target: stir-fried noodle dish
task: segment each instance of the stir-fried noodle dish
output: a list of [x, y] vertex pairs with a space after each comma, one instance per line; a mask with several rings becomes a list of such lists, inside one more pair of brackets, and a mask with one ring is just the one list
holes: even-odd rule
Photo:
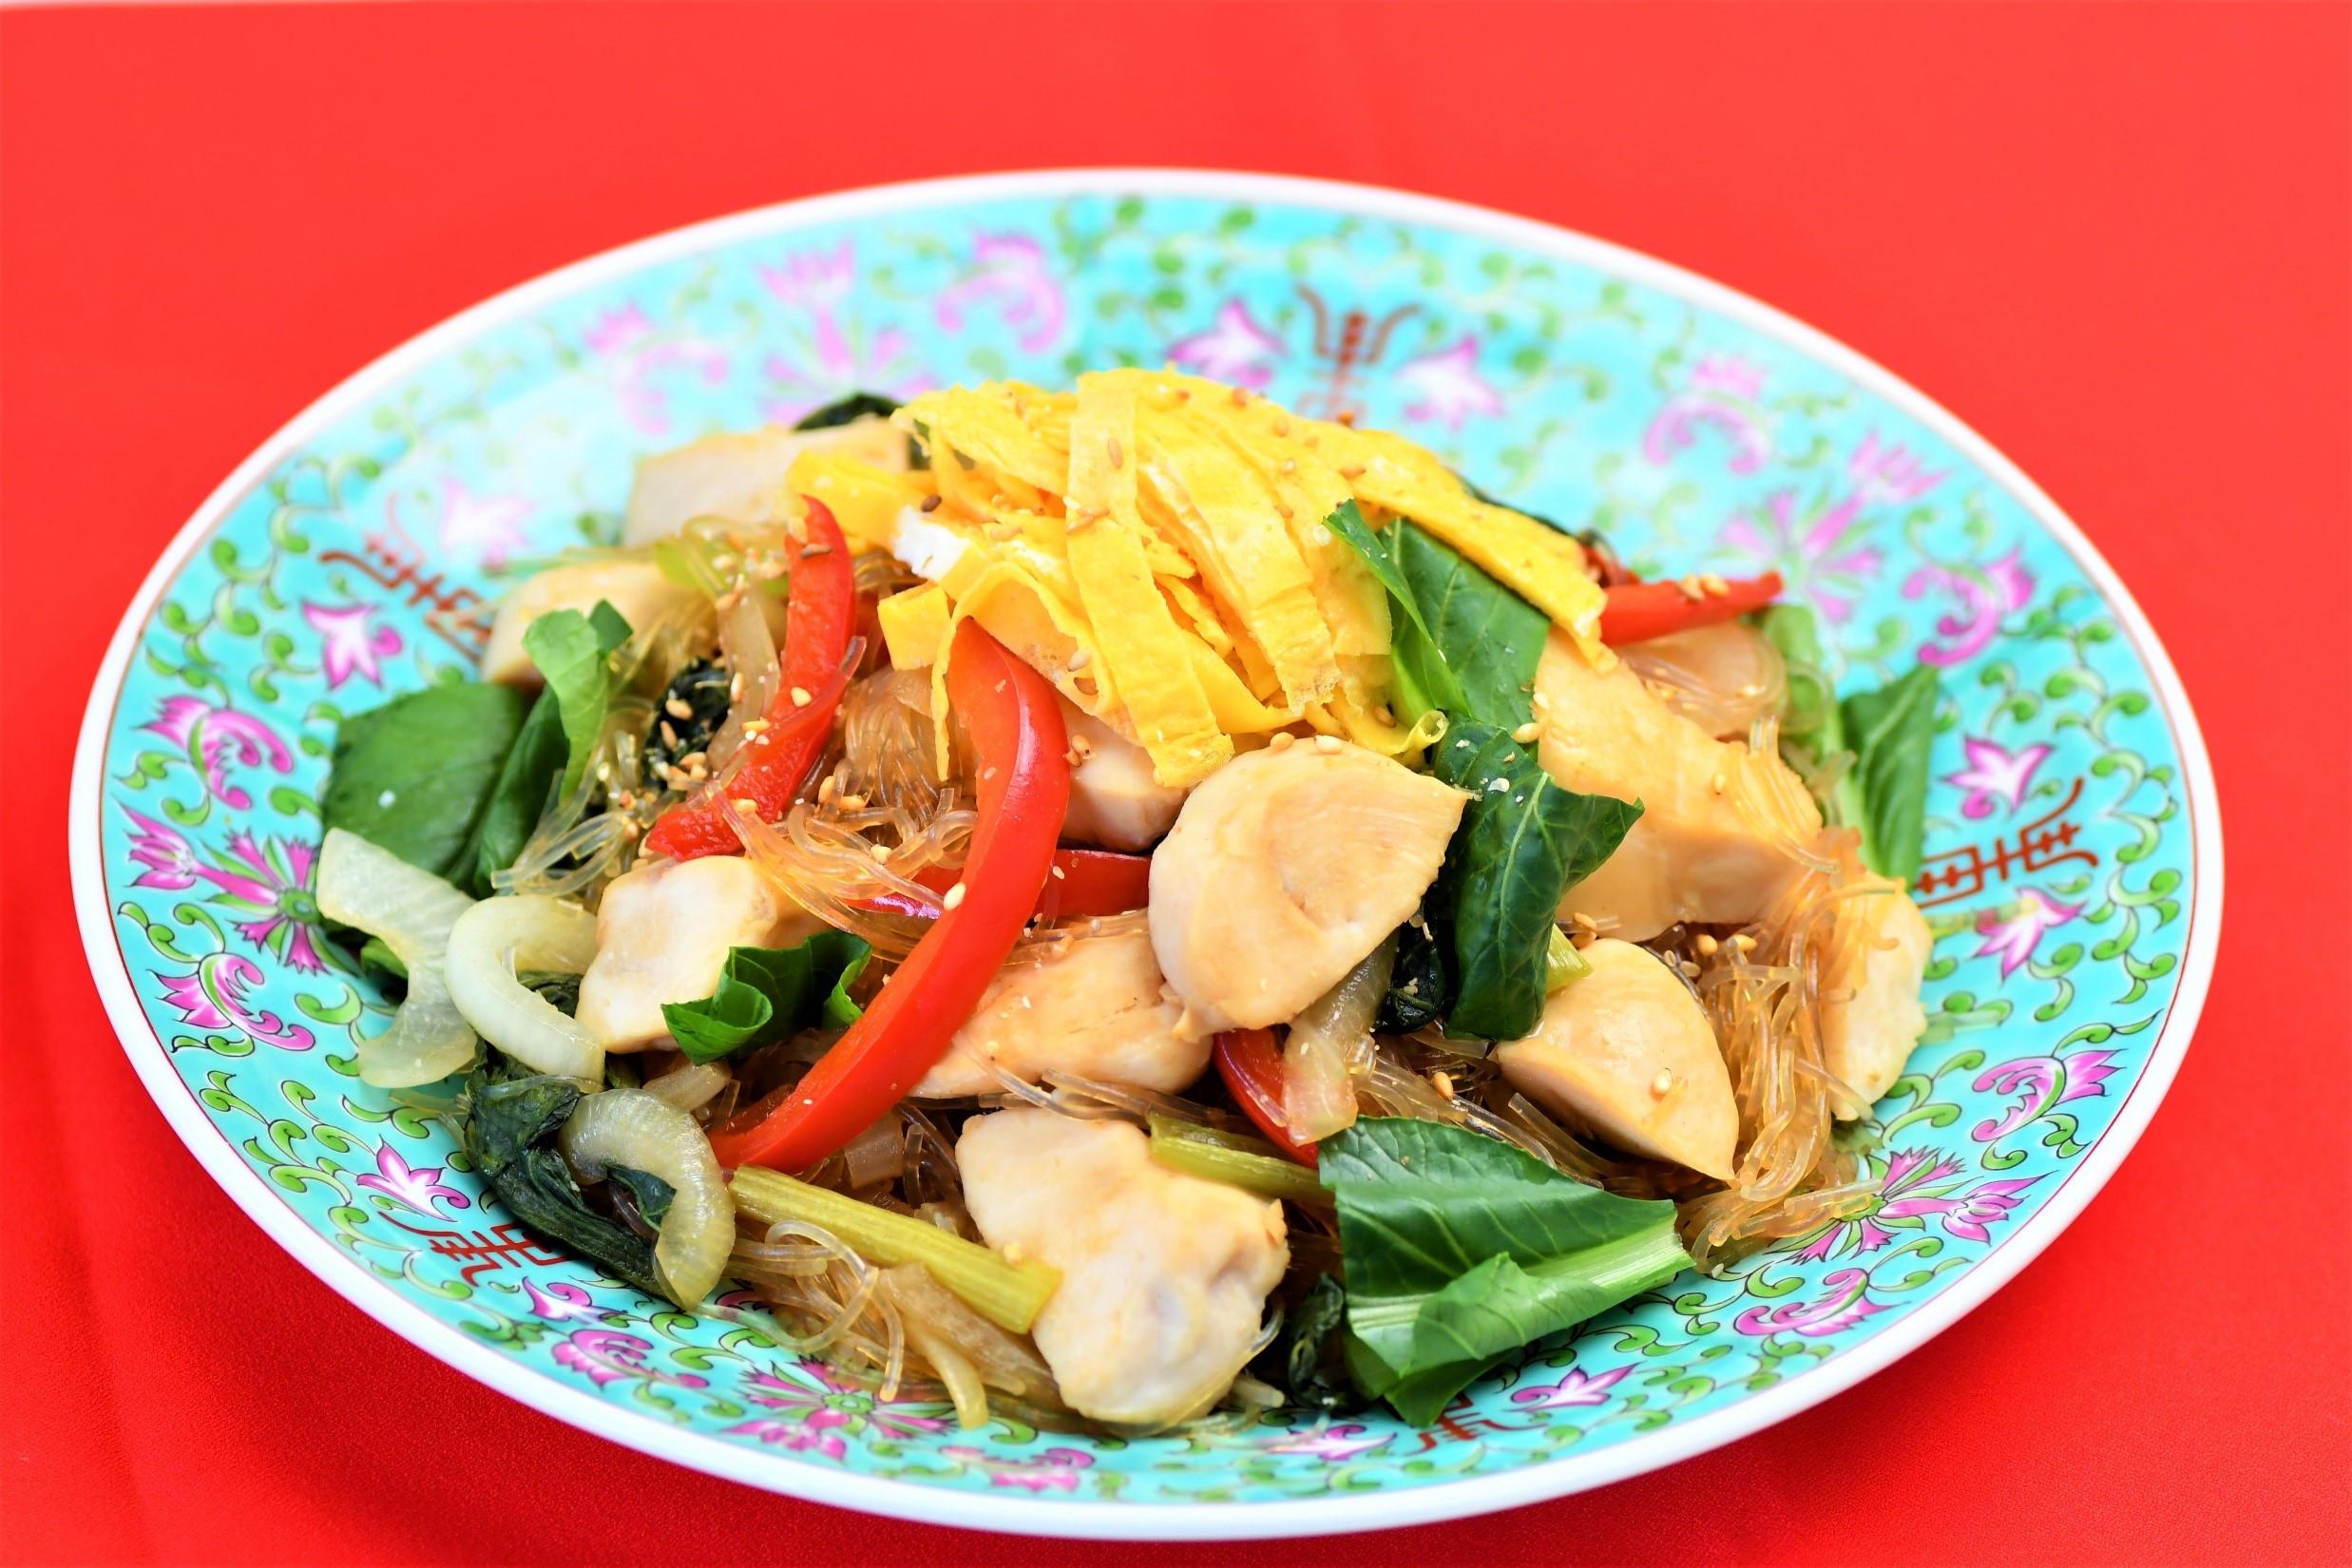
[[360, 1054], [364, 1080], [445, 1120], [501, 1205], [541, 1240], [685, 1311], [734, 1317], [880, 1391], [935, 1388], [968, 1426], [1006, 1414], [1046, 1427], [1149, 1433], [1223, 1410], [1390, 1408], [1420, 1425], [1511, 1353], [1628, 1300], [1870, 1204], [1865, 1117], [1921, 1036], [1929, 928], [1905, 889], [1919, 863], [1934, 672], [1839, 694], [1806, 608], [1778, 602], [1779, 579], [1638, 581], [1606, 545], [1499, 504], [1412, 442], [1177, 373], [1115, 369], [1057, 391], [1008, 382], [832, 406], [794, 429], [716, 434], [639, 464], [620, 543], [550, 560], [498, 603], [479, 680], [433, 686], [343, 721], [326, 797], [319, 906], [398, 1009]]

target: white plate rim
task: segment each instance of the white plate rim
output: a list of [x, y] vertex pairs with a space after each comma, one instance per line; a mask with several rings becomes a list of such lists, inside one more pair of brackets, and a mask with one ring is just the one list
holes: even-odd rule
[[[357, 371], [288, 422], [252, 453], [199, 507], [145, 578], [111, 640], [83, 717], [69, 795], [68, 844], [74, 904], [86, 953], [110, 1022], [145, 1087], [183, 1143], [239, 1207], [310, 1272], [353, 1305], [416, 1348], [527, 1406], [639, 1452], [774, 1492], [888, 1517], [965, 1528], [1080, 1539], [1208, 1540], [1337, 1534], [1441, 1521], [1570, 1495], [1687, 1459], [1771, 1425], [1861, 1382], [1936, 1336], [2017, 1274], [2071, 1223], [2126, 1157], [2170, 1085], [2202, 1012], [2218, 947], [2224, 881], [2216, 783], [2198, 722], [2171, 660], [2128, 588], [2075, 524], [2018, 468], [1954, 414], [1875, 362], [1805, 323], [1733, 289], [1621, 245], [1495, 209], [1372, 185], [1272, 174], [1147, 167], [1037, 169], [891, 183], [767, 205], [665, 232], [548, 272], [450, 316]], [[2145, 1066], [2110, 1126], [2046, 1204], [1938, 1295], [1866, 1342], [1733, 1405], [1612, 1445], [1488, 1476], [1377, 1492], [1259, 1503], [1136, 1503], [1028, 1499], [960, 1491], [816, 1467], [660, 1424], [510, 1360], [406, 1300], [307, 1226], [239, 1156], [177, 1073], [143, 1010], [121, 952], [102, 874], [100, 829], [105, 741], [129, 662], [162, 592], [212, 530], [281, 458], [409, 373], [467, 339], [580, 290], [700, 251], [809, 225], [953, 203], [1087, 195], [1193, 197], [1294, 205], [1451, 229], [1609, 271], [1740, 323], [1825, 364], [1921, 422], [2010, 492], [2065, 549], [2104, 596], [2146, 667], [2179, 747], [2191, 832], [2193, 892], [2176, 992]]]

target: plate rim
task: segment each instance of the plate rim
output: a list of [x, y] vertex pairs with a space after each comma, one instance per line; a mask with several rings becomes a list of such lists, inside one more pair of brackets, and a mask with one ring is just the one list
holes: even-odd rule
[[[443, 319], [350, 374], [271, 434], [205, 497], [147, 573], [111, 637], [82, 718], [69, 794], [68, 848], [74, 908], [86, 956], [111, 1025], [146, 1090], [189, 1152], [246, 1215], [333, 1291], [411, 1346], [524, 1405], [638, 1452], [766, 1490], [876, 1515], [931, 1524], [1076, 1539], [1207, 1540], [1340, 1534], [1451, 1520], [1566, 1496], [1680, 1462], [1776, 1424], [1858, 1384], [1933, 1338], [2006, 1284], [2072, 1223], [2129, 1154], [2170, 1086], [2201, 1016], [2219, 947], [2225, 865], [2214, 772], [2192, 706], [2167, 650], [2121, 579], [2072, 519], [2011, 460], [1948, 410], [1866, 356], [1791, 316], [1690, 270], [1579, 231], [1483, 206], [1367, 183], [1214, 169], [1104, 166], [1040, 169], [891, 182], [772, 203], [659, 233], [544, 273]], [[1939, 1294], [1863, 1344], [1724, 1408], [1582, 1455], [1569, 1454], [1499, 1474], [1368, 1494], [1226, 1504], [1056, 1501], [958, 1491], [791, 1462], [613, 1405], [476, 1343], [389, 1288], [300, 1220], [207, 1118], [145, 1016], [122, 951], [102, 872], [101, 829], [105, 745], [130, 661], [163, 592], [237, 503], [288, 453], [414, 369], [481, 333], [585, 288], [703, 251], [814, 224], [991, 200], [1089, 195], [1209, 198], [1284, 204], [1454, 230], [1607, 271], [1735, 321], [1816, 360], [1921, 422], [2014, 496], [2099, 589], [2144, 664], [2180, 752], [2193, 884], [2176, 991], [2146, 1064], [2107, 1130], [2039, 1210]]]

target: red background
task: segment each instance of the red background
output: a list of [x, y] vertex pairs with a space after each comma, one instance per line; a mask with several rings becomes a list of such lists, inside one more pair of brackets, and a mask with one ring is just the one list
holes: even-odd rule
[[[16, 11], [0, 18], [0, 820], [7, 821], [0, 1203], [6, 1324], [3, 1552], [11, 1562], [706, 1562], [1175, 1560], [1177, 1550], [1027, 1543], [870, 1520], [737, 1488], [603, 1444], [486, 1391], [376, 1328], [297, 1268], [233, 1208], [166, 1130], [109, 1035], [69, 918], [62, 802], [82, 703], [116, 618], [148, 564], [211, 487], [277, 425], [369, 358], [487, 294], [598, 249], [735, 208], [872, 182], [1031, 165], [1135, 163], [1262, 168], [1389, 183], [1533, 214], [1673, 259], [1791, 310], [1924, 387], [2033, 472], [2115, 563], [2174, 653], [2209, 732], [2228, 816], [2231, 909], [2206, 1021], [2168, 1102], [2112, 1186], [2042, 1258], [1960, 1326], [1852, 1393], [1710, 1456], [1590, 1495], [1463, 1525], [1281, 1547], [1291, 1561], [2350, 1561], [2347, 1325], [2346, 726], [2352, 13], [2340, 6], [567, 6]], [[1241, 1563], [1266, 1549], [1234, 1545], [1186, 1558]]]

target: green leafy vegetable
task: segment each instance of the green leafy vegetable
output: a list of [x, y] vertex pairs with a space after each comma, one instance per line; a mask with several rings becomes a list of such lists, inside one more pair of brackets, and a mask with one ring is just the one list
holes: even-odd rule
[[900, 406], [897, 401], [884, 395], [866, 392], [853, 392], [832, 403], [819, 407], [804, 416], [791, 428], [796, 431], [805, 431], [840, 427], [869, 416], [888, 418]]
[[567, 752], [557, 798], [567, 797], [580, 783], [599, 736], [614, 687], [609, 656], [630, 637], [630, 625], [608, 602], [601, 601], [587, 617], [569, 609], [549, 612], [534, 620], [524, 632], [524, 646], [546, 680], [545, 697], [555, 698]]
[[[507, 754], [475, 831], [471, 853], [464, 860], [475, 897], [489, 897], [495, 889], [491, 877], [514, 864], [549, 805], [577, 781], [566, 765], [574, 753], [569, 712], [594, 707], [594, 724], [588, 727], [590, 750], [611, 696], [604, 665], [595, 661], [627, 641], [628, 622], [606, 602], [601, 601], [587, 618], [568, 609], [544, 616], [526, 630], [525, 645], [547, 679]], [[583, 626], [599, 654], [584, 654]], [[543, 636], [539, 628], [549, 621], [557, 622]], [[567, 685], [572, 710], [565, 709]]]
[[715, 1061], [740, 1049], [772, 1043], [822, 1022], [844, 1028], [863, 1011], [848, 997], [848, 989], [863, 972], [871, 952], [869, 944], [853, 935], [832, 929], [818, 932], [794, 947], [780, 949], [733, 947], [712, 997], [685, 1004], [665, 1004], [661, 1010], [680, 1051], [697, 1062]]
[[363, 966], [371, 966], [405, 984], [408, 977], [407, 966], [391, 947], [380, 938], [372, 935], [367, 937], [359, 950], [358, 957]]
[[654, 1265], [653, 1243], [589, 1208], [553, 1140], [580, 1100], [580, 1091], [570, 1080], [543, 1076], [495, 1077], [489, 1068], [476, 1068], [468, 1080], [468, 1111], [458, 1130], [467, 1152], [498, 1198], [527, 1231], [587, 1257], [608, 1272], [657, 1300], [668, 1299]]
[[1826, 816], [1835, 826], [1858, 822], [1863, 814], [1860, 792], [1851, 769], [1834, 681], [1828, 672], [1813, 610], [1801, 604], [1776, 603], [1761, 613], [1757, 625], [1781, 654], [1787, 669], [1787, 688], [1780, 717], [1780, 750], [1783, 757], [1823, 800]]
[[1288, 1391], [1291, 1404], [1337, 1415], [1361, 1408], [1365, 1401], [1348, 1374], [1346, 1357], [1346, 1292], [1338, 1278], [1320, 1274], [1305, 1297], [1289, 1312], [1280, 1336], [1252, 1364], [1252, 1374]]
[[1397, 707], [1409, 722], [1433, 710], [1456, 711], [1464, 707], [1464, 696], [1423, 612], [1412, 585], [1385, 539], [1368, 526], [1353, 499], [1344, 503], [1325, 519], [1327, 526], [1356, 550], [1387, 591], [1391, 611], [1391, 653], [1396, 687], [1393, 696]]
[[431, 686], [341, 721], [320, 811], [325, 829], [342, 828], [432, 873], [457, 880], [468, 845], [524, 719], [527, 698], [504, 684], [455, 683]]
[[526, 988], [532, 991], [566, 1016], [574, 1016], [577, 1010], [581, 975], [559, 970], [518, 970], [516, 980]]
[[1389, 531], [1399, 571], [1408, 583], [1430, 635], [1454, 678], [1463, 700], [1448, 710], [1507, 730], [1524, 724], [1532, 717], [1532, 688], [1549, 630], [1549, 618], [1459, 554], [1418, 527], [1402, 523]]
[[606, 1177], [615, 1185], [624, 1190], [640, 1214], [647, 1224], [658, 1231], [663, 1222], [675, 1198], [675, 1190], [671, 1183], [658, 1176], [618, 1164], [606, 1166]]
[[1932, 742], [1940, 696], [1937, 673], [1922, 663], [1880, 690], [1848, 696], [1839, 707], [1845, 738], [1857, 755], [1853, 771], [1861, 797], [1862, 858], [1872, 870], [1908, 885], [1921, 870]]
[[[645, 737], [642, 755], [645, 774], [657, 778], [685, 756], [706, 750], [725, 722], [731, 704], [731, 673], [710, 659], [698, 660], [678, 674], [663, 693]], [[674, 700], [688, 709], [688, 717], [679, 718], [669, 705]]]
[[1441, 1018], [1452, 999], [1452, 982], [1446, 966], [1445, 950], [1425, 921], [1407, 924], [1397, 931], [1398, 947], [1390, 985], [1382, 1001], [1373, 1026], [1377, 1034], [1409, 1034]]
[[1690, 1262], [1675, 1236], [1673, 1203], [1630, 1199], [1578, 1183], [1507, 1144], [1446, 1123], [1368, 1117], [1319, 1144], [1319, 1174], [1337, 1200], [1345, 1263], [1349, 1367], [1368, 1393], [1386, 1399], [1405, 1421], [1425, 1425], [1474, 1378], [1516, 1348], [1567, 1329], [1671, 1278]]
[[1603, 864], [1642, 813], [1640, 804], [1566, 791], [1546, 776], [1530, 753], [1497, 725], [1456, 719], [1431, 755], [1437, 777], [1474, 795], [1451, 844], [1435, 908], [1442, 913], [1451, 944], [1456, 994], [1445, 1022], [1451, 1035], [1512, 1041], [1531, 1033], [1540, 1017], [1550, 971], [1549, 957], [1557, 912], [1565, 890]]

